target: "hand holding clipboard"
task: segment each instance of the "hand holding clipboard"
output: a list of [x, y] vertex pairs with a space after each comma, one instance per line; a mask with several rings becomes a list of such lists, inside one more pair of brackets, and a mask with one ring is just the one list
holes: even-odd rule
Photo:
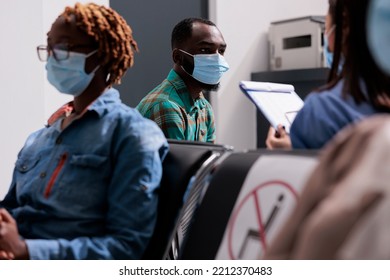
[[283, 125], [288, 135], [290, 132], [290, 127], [296, 115], [302, 107], [304, 102], [295, 92], [293, 85], [261, 82], [245, 81], [241, 81], [239, 85], [241, 89], [246, 95], [256, 106], [262, 113], [276, 130], [278, 125]]

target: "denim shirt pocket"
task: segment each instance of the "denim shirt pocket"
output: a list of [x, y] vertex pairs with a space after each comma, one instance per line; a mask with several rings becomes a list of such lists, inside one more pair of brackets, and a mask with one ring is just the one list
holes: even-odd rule
[[17, 187], [17, 192], [20, 193], [27, 191], [31, 189], [31, 185], [35, 176], [34, 177], [35, 168], [38, 164], [40, 160], [40, 156], [34, 155], [36, 156], [23, 156], [18, 158], [15, 164], [15, 183]]
[[96, 207], [105, 201], [106, 197], [110, 171], [109, 161], [109, 157], [92, 154], [74, 154], [70, 156], [66, 172], [66, 176], [62, 177], [59, 183], [59, 196], [62, 201], [72, 203], [75, 207], [75, 209], [83, 209], [81, 207], [85, 207], [89, 209], [92, 207]]
[[15, 166], [16, 170], [23, 174], [26, 173], [32, 169], [36, 166], [40, 159], [40, 156], [37, 156], [33, 157], [22, 157], [18, 158], [15, 164]]

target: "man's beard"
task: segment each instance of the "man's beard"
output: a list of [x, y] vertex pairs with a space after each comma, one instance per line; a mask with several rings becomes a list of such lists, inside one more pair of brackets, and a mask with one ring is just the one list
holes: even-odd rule
[[214, 85], [202, 83], [198, 81], [202, 86], [202, 88], [206, 91], [217, 91], [219, 89], [220, 85], [220, 83]]

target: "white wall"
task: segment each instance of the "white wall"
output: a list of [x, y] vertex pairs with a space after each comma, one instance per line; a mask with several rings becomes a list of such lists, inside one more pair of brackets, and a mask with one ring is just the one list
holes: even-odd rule
[[[66, 5], [73, 4], [76, 0], [14, 0], [10, 1], [3, 1], [0, 5], [0, 33], [3, 39], [0, 45], [0, 80], [2, 88], [2, 107], [0, 111], [0, 129], [1, 133], [0, 142], [0, 200], [4, 197], [11, 181], [12, 171], [17, 154], [29, 133], [42, 127], [52, 112], [57, 108], [69, 100], [69, 97], [60, 94], [46, 81], [45, 64], [39, 61], [36, 54], [36, 46], [40, 44], [46, 44], [46, 34], [55, 18], [61, 13]], [[94, 0], [95, 3], [108, 5], [109, 0]], [[78, 2], [91, 2], [80, 0]]]
[[256, 111], [254, 106], [241, 92], [238, 87], [239, 80], [250, 80], [251, 72], [268, 71], [268, 50], [267, 35], [270, 22], [311, 15], [326, 15], [329, 0], [213, 0], [209, 0], [210, 19], [215, 23], [221, 31], [228, 45], [225, 56], [230, 66], [230, 70], [226, 74], [221, 82], [221, 87], [219, 91], [211, 96], [211, 102], [215, 111], [217, 128], [217, 142], [232, 145], [238, 150], [245, 149], [254, 149], [256, 145]]

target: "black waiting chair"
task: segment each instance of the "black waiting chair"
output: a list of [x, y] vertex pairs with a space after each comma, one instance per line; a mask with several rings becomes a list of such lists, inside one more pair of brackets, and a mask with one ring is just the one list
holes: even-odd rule
[[180, 211], [177, 221], [164, 255], [164, 259], [169, 260], [173, 260], [178, 259], [182, 244], [186, 239], [188, 233], [191, 229], [193, 218], [199, 205], [201, 204], [203, 196], [206, 192], [214, 173], [218, 168], [218, 167], [228, 155], [232, 152], [231, 148], [222, 146], [218, 147], [213, 146], [213, 153], [202, 165], [191, 179], [185, 197], [184, 205]]
[[195, 180], [198, 173], [210, 162], [217, 158], [231, 148], [223, 145], [209, 144], [200, 142], [176, 140], [168, 140], [170, 148], [166, 158], [163, 163], [163, 174], [161, 184], [159, 190], [159, 196], [157, 220], [155, 230], [143, 256], [143, 259], [164, 259], [164, 254], [167, 249], [173, 230], [175, 227], [178, 216], [183, 205], [183, 200], [190, 182]]

